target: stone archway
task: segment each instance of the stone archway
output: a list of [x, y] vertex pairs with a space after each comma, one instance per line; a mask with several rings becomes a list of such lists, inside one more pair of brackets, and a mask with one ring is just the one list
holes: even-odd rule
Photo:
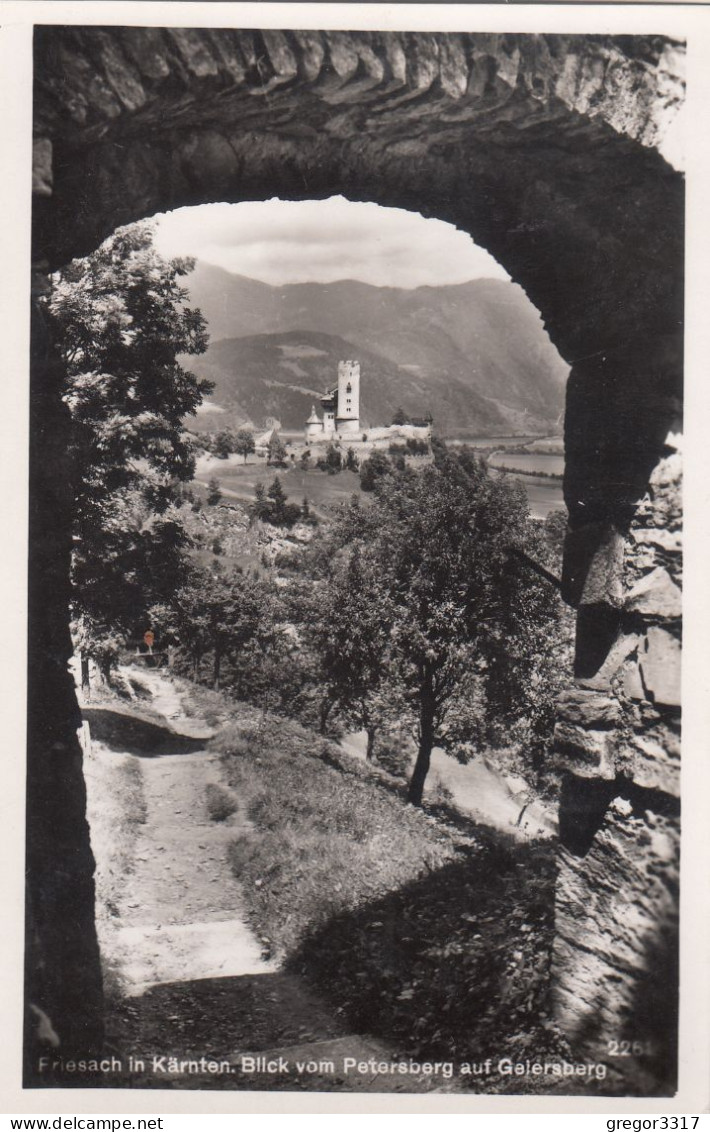
[[[594, 1050], [602, 1034], [631, 1036], [642, 978], [675, 916], [678, 693], [670, 674], [678, 659], [679, 506], [677, 441], [682, 393], [683, 182], [654, 149], [666, 120], [680, 104], [682, 47], [659, 37], [578, 37], [55, 27], [36, 29], [34, 258], [39, 280], [44, 272], [93, 249], [114, 227], [159, 211], [218, 200], [344, 196], [413, 210], [455, 223], [499, 259], [539, 309], [554, 343], [572, 367], [567, 397], [565, 494], [570, 516], [564, 579], [566, 597], [578, 607], [577, 688], [559, 707], [558, 752], [569, 773], [561, 811], [562, 844], [557, 914], [558, 1015], [575, 1042]], [[91, 920], [91, 861], [86, 832], [73, 690], [66, 672], [69, 476], [61, 478], [63, 422], [51, 349], [36, 318], [33, 362], [32, 667], [28, 838], [34, 957], [30, 965], [30, 992], [56, 1023], [68, 1048], [80, 1048], [99, 1034], [100, 988]], [[642, 944], [625, 936], [622, 909], [634, 906]], [[41, 822], [50, 824], [58, 843], [50, 855]]]

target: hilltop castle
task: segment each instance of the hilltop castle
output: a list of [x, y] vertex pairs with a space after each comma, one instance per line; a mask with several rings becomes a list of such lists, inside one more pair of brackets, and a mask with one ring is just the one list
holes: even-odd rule
[[360, 364], [356, 361], [345, 360], [338, 363], [338, 385], [319, 399], [323, 412], [323, 419], [319, 419], [314, 405], [306, 426], [306, 444], [341, 436], [352, 438], [358, 436], [360, 429], [359, 404], [360, 396]]
[[340, 439], [352, 443], [367, 444], [368, 448], [383, 447], [391, 441], [413, 439], [431, 441], [431, 416], [424, 420], [411, 421], [407, 424], [375, 427], [368, 427], [366, 433], [361, 433], [360, 406], [360, 362], [351, 360], [341, 360], [338, 364], [338, 385], [319, 398], [324, 417], [319, 417], [314, 405], [305, 427], [305, 445], [334, 442], [338, 445]]

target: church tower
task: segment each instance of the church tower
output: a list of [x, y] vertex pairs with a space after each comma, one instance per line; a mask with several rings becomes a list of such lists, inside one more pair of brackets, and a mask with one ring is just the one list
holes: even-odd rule
[[338, 363], [338, 380], [336, 422], [336, 430], [338, 435], [357, 435], [360, 431], [360, 416], [359, 407], [360, 385], [360, 365], [358, 361], [345, 360]]

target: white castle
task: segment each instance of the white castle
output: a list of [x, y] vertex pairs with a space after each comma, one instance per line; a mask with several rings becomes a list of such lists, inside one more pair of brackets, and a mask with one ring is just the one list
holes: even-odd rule
[[360, 432], [360, 365], [358, 361], [345, 360], [338, 363], [338, 385], [320, 398], [320, 402], [323, 412], [323, 420], [319, 418], [314, 405], [305, 430], [307, 444], [341, 436], [351, 438], [357, 437]]
[[367, 432], [361, 433], [360, 406], [360, 362], [352, 360], [341, 360], [338, 364], [338, 385], [319, 398], [324, 416], [320, 419], [314, 405], [305, 427], [305, 445], [345, 440], [352, 443], [365, 445], [369, 448], [382, 447], [394, 440], [418, 439], [430, 441], [432, 429], [431, 415], [425, 420], [412, 421], [404, 425], [393, 425], [367, 428]]

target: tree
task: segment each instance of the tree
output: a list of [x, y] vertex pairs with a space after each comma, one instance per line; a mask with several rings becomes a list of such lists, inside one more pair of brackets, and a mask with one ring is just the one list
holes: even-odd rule
[[235, 437], [232, 431], [228, 429], [224, 429], [217, 434], [214, 441], [214, 454], [221, 459], [226, 459], [236, 450], [235, 445]]
[[279, 436], [278, 432], [274, 429], [268, 442], [267, 463], [270, 466], [282, 467], [286, 465], [287, 459], [287, 454], [286, 449]]
[[302, 510], [297, 504], [290, 503], [278, 476], [275, 477], [267, 491], [262, 483], [255, 484], [255, 500], [251, 508], [251, 521], [258, 520], [278, 526], [292, 527], [301, 518]]
[[329, 443], [324, 453], [317, 461], [316, 466], [319, 470], [325, 471], [329, 474], [336, 474], [342, 470], [342, 454], [339, 448], [335, 447], [332, 443]]
[[266, 494], [267, 498], [270, 502], [270, 510], [267, 519], [275, 525], [290, 527], [296, 523], [301, 515], [301, 509], [297, 505], [289, 503], [281, 481], [276, 475]]
[[170, 632], [191, 664], [193, 677], [199, 677], [201, 663], [206, 658], [211, 658], [211, 683], [214, 688], [220, 687], [223, 664], [228, 657], [234, 659], [258, 631], [263, 615], [263, 593], [258, 579], [244, 574], [238, 569], [229, 573], [217, 572], [193, 565], [186, 583], [174, 594], [170, 606], [171, 614], [168, 624], [162, 624], [163, 632]]
[[392, 418], [392, 425], [398, 426], [402, 426], [406, 424], [408, 420], [408, 418], [402, 407], [398, 407], [395, 412]]
[[311, 463], [311, 454], [310, 449], [305, 449], [301, 455], [300, 460], [301, 467], [303, 471], [307, 471], [310, 467]]
[[360, 482], [362, 491], [367, 492], [374, 491], [376, 484], [380, 478], [392, 472], [392, 465], [386, 454], [378, 450], [374, 450], [369, 457], [362, 462], [360, 468]]
[[270, 513], [271, 505], [266, 496], [266, 489], [263, 483], [257, 482], [255, 486], [255, 500], [250, 509], [250, 518], [252, 522], [255, 520], [265, 521], [268, 517]]
[[[343, 513], [331, 536], [336, 546], [340, 538], [371, 565], [359, 577], [359, 606], [350, 605], [350, 620], [372, 633], [372, 614], [382, 641], [380, 681], [411, 712], [418, 748], [408, 796], [412, 803], [420, 805], [434, 745], [459, 755], [483, 742], [498, 723], [523, 717], [532, 707], [528, 688], [541, 685], [540, 656], [554, 655], [560, 603], [555, 589], [511, 557], [511, 547], [537, 546], [539, 537], [528, 515], [524, 491], [517, 485], [489, 477], [483, 464], [467, 451], [457, 456], [440, 452], [437, 465], [380, 479], [372, 507]], [[358, 658], [365, 673], [368, 665]]]
[[345, 469], [356, 473], [359, 469], [359, 461], [352, 447], [348, 447], [346, 455], [345, 465]]
[[234, 451], [238, 454], [243, 455], [245, 464], [246, 464], [248, 455], [255, 451], [255, 442], [253, 433], [247, 429], [239, 429], [234, 439]]
[[[145, 621], [146, 607], [180, 583], [188, 539], [176, 508], [180, 484], [192, 479], [195, 463], [193, 442], [183, 423], [213, 386], [185, 370], [177, 359], [183, 355], [203, 353], [207, 345], [206, 324], [199, 311], [185, 307], [188, 294], [179, 281], [193, 268], [192, 260], [163, 260], [154, 249], [151, 225], [140, 224], [119, 230], [92, 255], [75, 261], [53, 276], [47, 311], [54, 337], [64, 357], [67, 376], [64, 398], [72, 417], [72, 456], [76, 470], [73, 572], [73, 613], [99, 635], [126, 634]], [[84, 634], [86, 651], [101, 649], [98, 637], [92, 641]]]
[[389, 596], [379, 576], [377, 559], [367, 553], [367, 548], [357, 544], [349, 552], [337, 558], [326, 586], [316, 590], [306, 629], [309, 642], [316, 656], [321, 698], [320, 727], [324, 733], [333, 708], [351, 724], [367, 733], [367, 759], [373, 760], [377, 734], [396, 708], [387, 684], [388, 670]]
[[307, 496], [304, 495], [301, 508], [301, 520], [302, 522], [315, 527], [318, 523], [317, 517], [311, 509], [309, 500]]
[[225, 571], [193, 565], [188, 581], [174, 596], [170, 606], [154, 607], [151, 611], [152, 621], [164, 639], [177, 645], [176, 664], [189, 671], [193, 679], [206, 681], [215, 688], [228, 687], [240, 698], [259, 705], [264, 711], [285, 706], [300, 694], [299, 672], [290, 658], [294, 648], [292, 635], [282, 623], [282, 611], [278, 593], [270, 579], [236, 569]]
[[212, 477], [208, 482], [208, 492], [206, 498], [208, 505], [213, 506], [217, 505], [222, 500], [222, 495], [220, 482], [216, 477]]
[[283, 513], [287, 503], [287, 497], [282, 484], [278, 476], [275, 476], [266, 493], [267, 497], [271, 502], [271, 507], [269, 517], [278, 525], [282, 519]]

